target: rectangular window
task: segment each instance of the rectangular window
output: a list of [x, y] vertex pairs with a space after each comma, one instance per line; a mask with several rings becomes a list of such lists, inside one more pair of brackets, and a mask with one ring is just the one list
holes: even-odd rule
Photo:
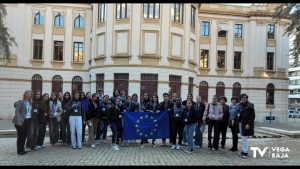
[[272, 52], [267, 52], [267, 70], [274, 70], [274, 53]]
[[193, 82], [194, 78], [190, 77], [189, 76], [188, 90], [188, 94], [193, 94]]
[[119, 91], [124, 91], [127, 95], [128, 93], [129, 77], [129, 73], [114, 73], [114, 90], [117, 89], [119, 89]]
[[242, 24], [235, 24], [235, 30], [234, 35], [235, 33], [235, 38], [242, 38], [243, 26]]
[[116, 19], [121, 19], [130, 17], [130, 11], [129, 4], [127, 3], [117, 3], [116, 6]]
[[106, 7], [104, 3], [99, 3], [98, 6], [98, 23], [105, 22]]
[[218, 50], [218, 68], [221, 69], [225, 69], [225, 51], [222, 51]]
[[183, 20], [184, 4], [182, 3], [173, 3], [171, 6], [171, 19], [174, 23], [175, 22], [183, 24]]
[[38, 60], [42, 60], [43, 48], [43, 40], [34, 40], [33, 51], [33, 59]]
[[173, 95], [173, 93], [177, 93], [179, 97], [181, 94], [181, 76], [169, 75], [169, 95]]
[[208, 68], [209, 53], [209, 50], [201, 50], [200, 63], [200, 68]]
[[100, 89], [104, 90], [104, 74], [103, 73], [101, 74], [96, 74], [96, 91], [97, 93], [98, 89]]
[[160, 17], [160, 4], [158, 3], [144, 3], [143, 10], [144, 8], [144, 18], [159, 19]]
[[234, 69], [241, 69], [241, 52], [234, 52]]
[[224, 30], [222, 30], [218, 32], [218, 37], [226, 37], [226, 33], [228, 33]]
[[273, 24], [268, 24], [267, 33], [268, 40], [269, 39], [275, 39], [275, 25]]
[[83, 60], [83, 42], [74, 42], [73, 57], [73, 61], [76, 62], [82, 62]]
[[143, 98], [144, 93], [148, 93], [150, 97], [151, 100], [152, 98], [152, 96], [157, 94], [158, 82], [158, 74], [141, 74], [140, 92], [140, 98]]
[[190, 25], [193, 31], [195, 30], [195, 24], [196, 16], [195, 18], [196, 14], [196, 8], [193, 6], [191, 6], [191, 25]]
[[63, 41], [54, 41], [54, 47], [53, 60], [58, 61], [63, 61]]
[[202, 21], [201, 24], [201, 36], [209, 36], [210, 24], [210, 22], [206, 21]]

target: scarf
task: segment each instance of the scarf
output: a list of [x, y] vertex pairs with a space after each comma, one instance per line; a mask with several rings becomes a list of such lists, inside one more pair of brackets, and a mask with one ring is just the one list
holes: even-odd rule
[[132, 100], [132, 103], [136, 106], [140, 105], [139, 104], [138, 100]]

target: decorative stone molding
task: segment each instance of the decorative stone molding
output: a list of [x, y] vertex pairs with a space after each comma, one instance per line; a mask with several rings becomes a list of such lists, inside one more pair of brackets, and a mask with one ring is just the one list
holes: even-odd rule
[[59, 27], [53, 26], [53, 27], [52, 31], [53, 29], [52, 33], [56, 35], [64, 35], [65, 34], [65, 30], [64, 27]]
[[160, 24], [160, 19], [153, 19], [147, 18], [143, 18], [142, 20], [144, 24], [148, 24], [146, 23], [153, 24]]
[[211, 37], [209, 36], [200, 36], [200, 38], [199, 39], [201, 44], [210, 44], [211, 42]]
[[218, 37], [217, 42], [218, 45], [227, 45], [227, 37]]
[[85, 29], [83, 28], [74, 28], [73, 31], [73, 36], [85, 36]]
[[267, 47], [276, 47], [276, 39], [267, 39]]
[[130, 22], [130, 18], [129, 17], [127, 18], [115, 19], [115, 23], [118, 24], [129, 24]]
[[243, 46], [244, 44], [244, 39], [240, 38], [234, 38], [234, 46]]
[[32, 33], [41, 34], [45, 34], [45, 26], [43, 25], [37, 25], [33, 24], [32, 27]]

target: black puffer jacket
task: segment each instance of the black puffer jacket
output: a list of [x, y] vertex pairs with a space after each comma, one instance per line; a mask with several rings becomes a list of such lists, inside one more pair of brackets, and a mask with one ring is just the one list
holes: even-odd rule
[[193, 105], [189, 111], [188, 107], [185, 107], [184, 112], [184, 116], [183, 120], [184, 118], [184, 123], [187, 124], [192, 124], [198, 122], [197, 114], [195, 108], [194, 109]]
[[[242, 136], [253, 136], [254, 134], [254, 127], [255, 113], [254, 104], [250, 103], [251, 102], [247, 102], [244, 104], [241, 103], [238, 105], [239, 109], [239, 115], [238, 120], [241, 125], [242, 133], [241, 131]], [[246, 125], [248, 124], [251, 127], [248, 129], [246, 129]]]

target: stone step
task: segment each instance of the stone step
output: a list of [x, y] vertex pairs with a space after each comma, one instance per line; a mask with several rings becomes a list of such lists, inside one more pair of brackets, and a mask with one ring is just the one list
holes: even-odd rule
[[258, 127], [258, 129], [262, 131], [274, 133], [278, 135], [284, 135], [290, 137], [296, 138], [300, 137], [300, 131], [291, 131], [274, 128], [266, 127]]

